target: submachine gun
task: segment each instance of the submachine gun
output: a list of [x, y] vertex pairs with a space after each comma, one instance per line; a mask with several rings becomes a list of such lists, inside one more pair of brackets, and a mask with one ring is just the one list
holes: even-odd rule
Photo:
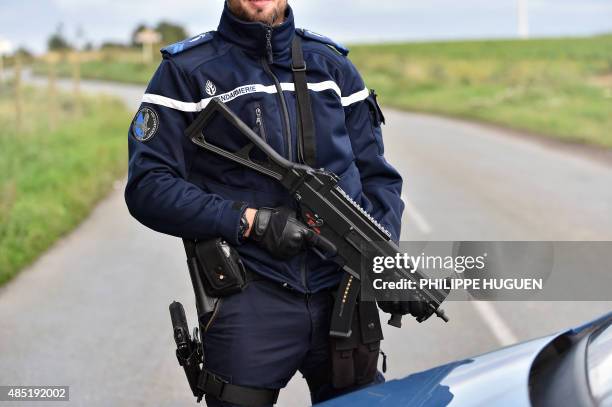
[[[361, 286], [361, 268], [363, 259], [371, 259], [375, 256], [394, 257], [401, 251], [391, 239], [390, 233], [347, 195], [338, 184], [339, 180], [338, 176], [322, 169], [314, 169], [306, 165], [290, 162], [279, 154], [252, 130], [222, 102], [214, 98], [186, 130], [186, 134], [195, 144], [209, 151], [277, 180], [296, 200], [300, 209], [301, 219], [318, 234], [321, 240], [328, 243], [326, 253], [319, 254], [339, 264], [345, 272], [338, 290], [339, 295], [335, 301], [331, 324], [330, 336], [345, 338], [350, 336], [353, 314]], [[236, 152], [230, 152], [207, 141], [206, 127], [218, 113], [251, 142]], [[421, 322], [435, 314], [448, 323], [448, 319], [440, 306], [447, 296], [449, 291], [424, 289], [414, 289], [413, 298], [426, 304], [426, 312], [416, 319]], [[427, 278], [419, 270], [392, 269], [390, 279], [398, 281], [412, 280], [420, 288], [419, 281]], [[251, 153], [255, 147], [267, 157], [266, 161], [261, 162], [251, 159]], [[393, 314], [388, 322], [392, 326], [401, 327], [402, 314]]]

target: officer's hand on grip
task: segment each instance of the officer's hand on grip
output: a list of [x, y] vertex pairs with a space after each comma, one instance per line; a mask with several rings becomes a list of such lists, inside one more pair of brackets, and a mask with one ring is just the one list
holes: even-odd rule
[[325, 251], [334, 251], [333, 245], [318, 235], [312, 230], [295, 218], [295, 212], [288, 208], [283, 207], [279, 208], [262, 208], [257, 211], [251, 229], [249, 237], [274, 256], [281, 259], [288, 259], [298, 254], [307, 248], [307, 245], [316, 246]]

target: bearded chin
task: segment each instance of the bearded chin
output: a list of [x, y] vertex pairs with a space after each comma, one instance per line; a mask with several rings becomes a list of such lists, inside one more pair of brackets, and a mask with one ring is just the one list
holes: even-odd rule
[[282, 6], [279, 6], [272, 11], [268, 16], [263, 16], [262, 14], [264, 10], [260, 9], [255, 10], [255, 13], [249, 13], [245, 10], [241, 8], [232, 11], [236, 16], [246, 21], [258, 21], [268, 25], [272, 26], [276, 25], [283, 20], [281, 13]]
[[[261, 21], [266, 24], [270, 26], [274, 26], [279, 20], [279, 14], [280, 14], [278, 9], [274, 9], [271, 14], [265, 17], [264, 19], [260, 20]], [[257, 13], [259, 14], [264, 10], [257, 10]]]
[[270, 25], [275, 25], [278, 20], [279, 14], [278, 10], [274, 10], [274, 11], [271, 18]]

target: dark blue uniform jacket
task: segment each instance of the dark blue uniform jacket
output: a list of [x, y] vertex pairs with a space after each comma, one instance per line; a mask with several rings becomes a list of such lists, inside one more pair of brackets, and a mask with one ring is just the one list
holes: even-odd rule
[[[314, 112], [317, 149], [317, 167], [332, 171], [341, 177], [340, 186], [398, 239], [403, 206], [401, 199], [402, 178], [383, 158], [383, 144], [380, 125], [383, 118], [374, 98], [347, 56], [348, 50], [327, 38], [309, 31], [295, 28], [293, 14], [289, 8], [284, 24], [272, 28], [260, 23], [247, 23], [236, 18], [226, 9], [223, 14], [218, 29], [172, 45], [162, 50], [163, 60], [149, 84], [131, 128], [129, 138], [129, 178], [125, 196], [131, 214], [150, 229], [183, 238], [198, 239], [222, 237], [236, 246], [249, 269], [301, 292], [316, 292], [338, 284], [340, 276], [337, 266], [309, 251], [289, 261], [279, 261], [250, 242], [240, 243], [238, 237], [240, 215], [244, 208], [295, 206], [295, 201], [272, 179], [223, 159], [196, 146], [183, 134], [186, 128], [213, 97], [220, 98], [278, 152], [293, 161], [297, 161], [296, 97], [291, 68], [291, 42], [295, 35], [301, 35], [307, 67], [308, 83]], [[210, 124], [207, 137], [216, 144], [233, 151], [247, 142], [218, 117]]]

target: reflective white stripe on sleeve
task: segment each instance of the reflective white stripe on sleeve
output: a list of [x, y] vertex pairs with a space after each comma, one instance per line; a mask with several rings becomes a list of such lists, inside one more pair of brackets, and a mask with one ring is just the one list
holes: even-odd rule
[[[216, 98], [225, 103], [244, 95], [255, 93], [262, 93], [273, 94], [278, 92], [274, 85], [265, 86], [261, 84], [252, 84], [239, 87], [229, 92], [212, 97], [206, 98], [198, 102], [186, 102], [173, 99], [160, 95], [145, 93], [142, 99], [142, 103], [149, 103], [163, 106], [185, 112], [199, 112], [206, 108], [212, 99]], [[368, 97], [369, 93], [367, 88], [346, 97], [342, 97], [340, 88], [334, 81], [325, 81], [318, 83], [308, 83], [308, 89], [314, 92], [320, 92], [328, 90], [332, 90], [340, 97], [342, 105], [345, 107], [357, 102], [364, 100]], [[295, 87], [294, 83], [280, 83], [282, 91], [295, 92]]]
[[366, 87], [364, 89], [351, 95], [347, 97], [341, 97], [342, 104], [345, 108], [346, 107], [352, 104], [365, 100], [369, 95], [369, 91]]
[[159, 105], [178, 110], [185, 112], [195, 112], [199, 111], [199, 103], [184, 102], [162, 96], [154, 94], [144, 94], [142, 99], [142, 103], [149, 103]]

